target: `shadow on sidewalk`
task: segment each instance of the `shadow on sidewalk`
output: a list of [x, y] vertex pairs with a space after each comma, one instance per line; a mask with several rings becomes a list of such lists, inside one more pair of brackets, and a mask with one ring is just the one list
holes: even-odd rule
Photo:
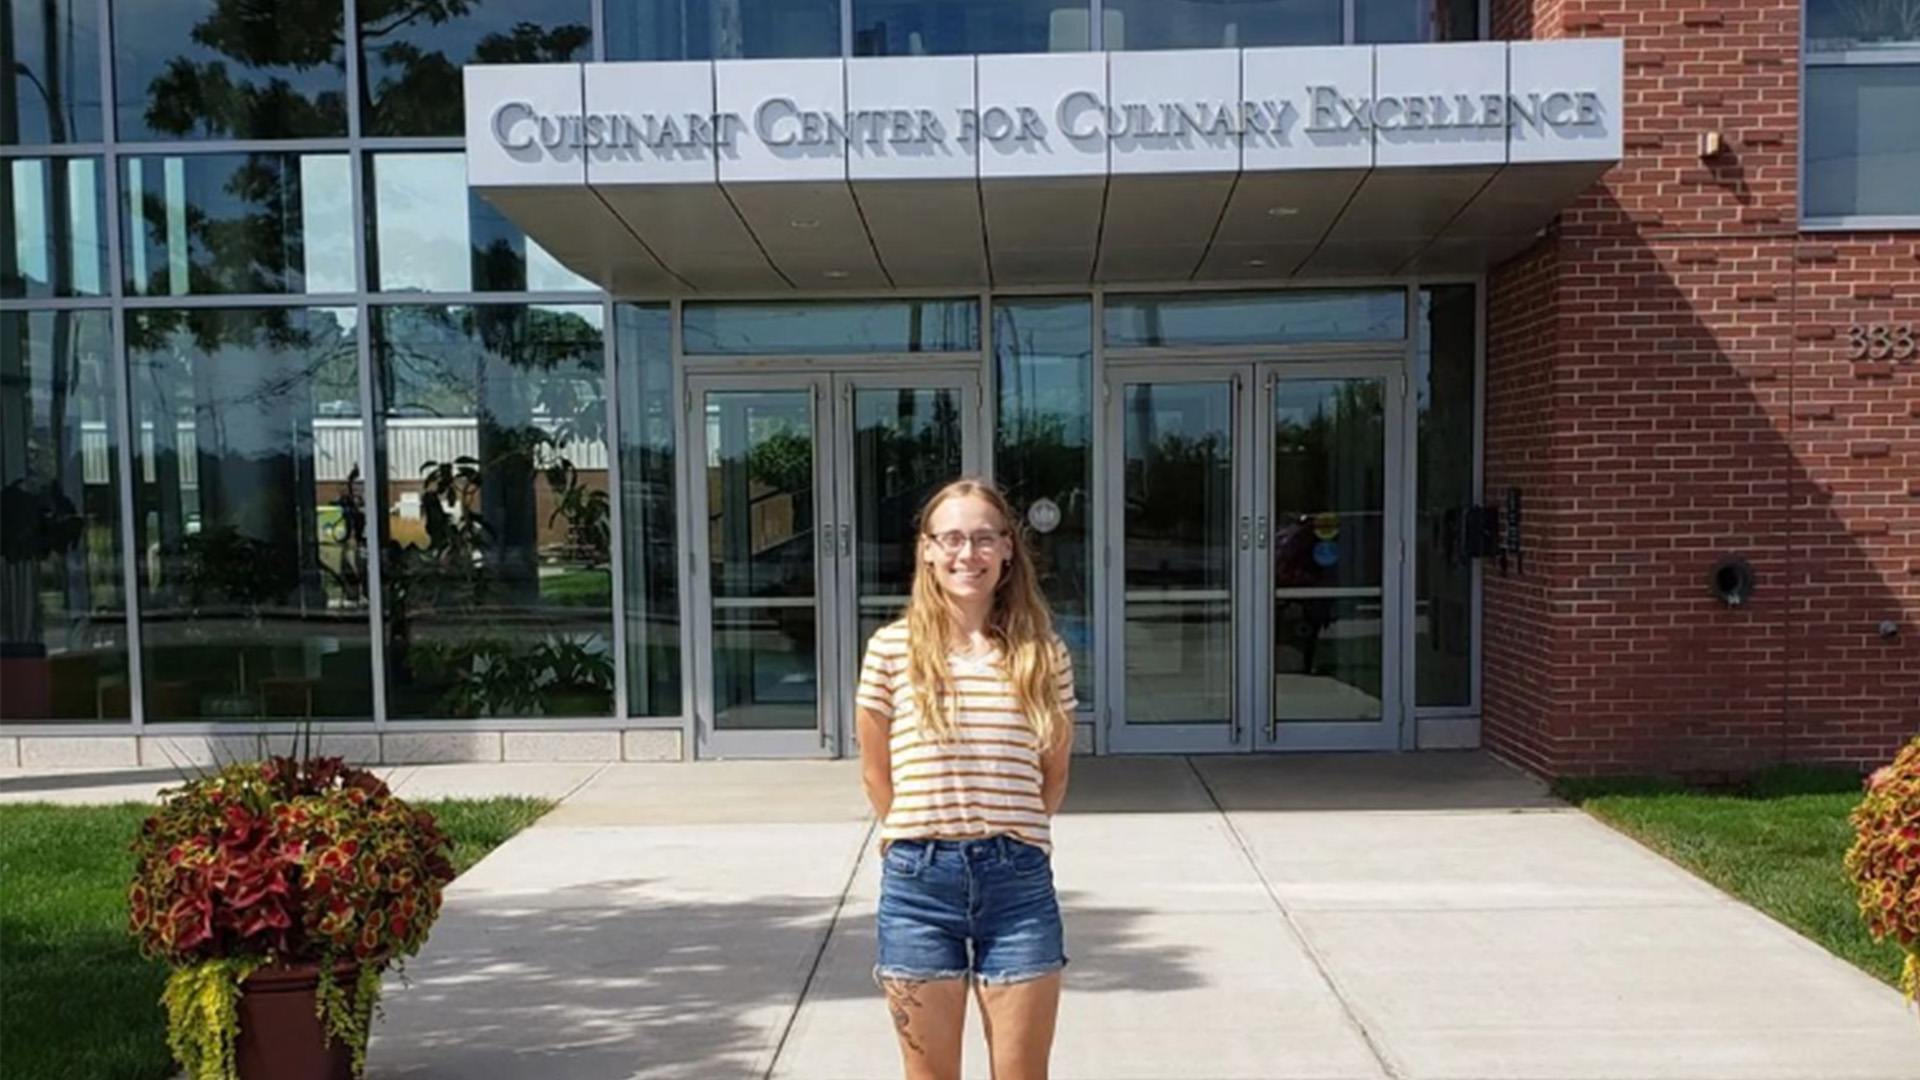
[[1481, 751], [1425, 752], [1388, 754], [1221, 755], [1112, 757], [1075, 759], [1069, 794], [1061, 814], [1313, 812], [1520, 810], [1565, 810], [1568, 805], [1552, 796], [1544, 784]]
[[[409, 969], [409, 987], [390, 979], [385, 1014], [369, 1054], [369, 1080], [627, 1080], [634, 1077], [717, 1080], [763, 1074], [805, 990], [808, 1009], [824, 1023], [845, 1022], [849, 1007], [871, 1007], [879, 1031], [886, 1031], [883, 1000], [869, 979], [874, 947], [874, 915], [856, 895], [824, 941], [837, 898], [820, 896], [730, 901], [678, 895], [668, 881], [638, 879], [604, 882], [541, 894], [459, 897], [436, 927], [430, 947]], [[1131, 932], [1139, 913], [1101, 907], [1097, 917], [1068, 923], [1073, 954], [1100, 957], [1099, 967], [1077, 963], [1069, 984], [1074, 994], [1191, 988], [1201, 977], [1177, 950]], [[896, 1048], [882, 1039], [872, 1050], [890, 1061]]]

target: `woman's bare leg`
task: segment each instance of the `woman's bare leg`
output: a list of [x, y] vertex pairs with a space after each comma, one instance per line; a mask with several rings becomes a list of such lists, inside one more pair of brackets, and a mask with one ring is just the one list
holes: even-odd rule
[[881, 984], [899, 1041], [906, 1080], [961, 1080], [962, 1040], [966, 1008], [966, 981], [963, 977], [930, 981], [882, 979]]
[[978, 991], [984, 1030], [990, 1053], [993, 1080], [1048, 1080], [1049, 1060], [1056, 1027], [1062, 982], [1061, 974], [1055, 973], [1041, 978], [1011, 984], [981, 985]]

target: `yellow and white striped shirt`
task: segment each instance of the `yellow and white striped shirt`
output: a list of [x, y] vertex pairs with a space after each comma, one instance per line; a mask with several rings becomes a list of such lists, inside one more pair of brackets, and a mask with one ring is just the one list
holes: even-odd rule
[[[956, 695], [956, 739], [949, 744], [922, 738], [918, 725], [918, 708], [909, 677], [908, 628], [904, 619], [879, 629], [868, 643], [856, 703], [890, 722], [893, 801], [881, 831], [881, 845], [903, 839], [964, 839], [1005, 833], [1050, 851], [1049, 819], [1042, 798], [1041, 751], [1023, 714], [998, 650], [981, 657], [949, 656], [948, 664]], [[1076, 706], [1071, 663], [1065, 644], [1056, 636], [1051, 643], [1055, 690], [1069, 721]]]

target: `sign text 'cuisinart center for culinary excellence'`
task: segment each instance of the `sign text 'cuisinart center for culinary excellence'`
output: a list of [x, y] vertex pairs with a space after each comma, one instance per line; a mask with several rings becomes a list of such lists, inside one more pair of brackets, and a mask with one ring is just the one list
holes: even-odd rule
[[830, 147], [849, 144], [923, 146], [1021, 143], [1048, 138], [1050, 128], [1067, 139], [1183, 139], [1258, 136], [1284, 137], [1304, 122], [1305, 133], [1529, 128], [1555, 130], [1594, 127], [1602, 122], [1602, 97], [1596, 90], [1566, 89], [1520, 94], [1409, 94], [1354, 97], [1331, 85], [1306, 86], [1304, 98], [1231, 101], [1108, 101], [1093, 90], [1072, 90], [1047, 109], [1028, 105], [959, 109], [950, 120], [926, 108], [869, 108], [839, 112], [805, 109], [789, 97], [769, 97], [747, 112], [682, 113], [598, 111], [570, 115], [542, 113], [525, 100], [508, 100], [493, 111], [490, 128], [496, 141], [508, 151], [602, 149], [670, 151], [732, 147], [746, 132], [768, 147]]

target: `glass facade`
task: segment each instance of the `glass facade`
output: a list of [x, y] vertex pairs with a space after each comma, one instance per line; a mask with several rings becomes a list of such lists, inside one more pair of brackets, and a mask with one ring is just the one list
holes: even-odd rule
[[99, 142], [104, 136], [101, 96], [102, 35], [97, 0], [12, 0], [0, 5], [0, 91], [0, 146]]
[[1473, 705], [1474, 570], [1467, 546], [1468, 509], [1476, 502], [1477, 328], [1478, 295], [1474, 285], [1451, 285], [1426, 288], [1419, 295], [1416, 351], [1411, 381], [1416, 413], [1416, 483], [1414, 632], [1417, 706], [1463, 708]]
[[0, 161], [0, 208], [7, 208], [8, 239], [0, 242], [0, 298], [50, 298], [106, 296], [107, 259], [103, 179], [98, 158], [25, 158]]
[[[1480, 6], [1468, 0], [1268, 0], [1232, 5], [1014, 0], [576, 0], [444, 6], [196, 0], [47, 0], [0, 13], [0, 520], [0, 723], [189, 724], [641, 720], [681, 726], [694, 702], [682, 614], [700, 591], [687, 565], [688, 476], [721, 482], [706, 544], [799, 565], [806, 502], [769, 497], [769, 475], [801, 491], [778, 415], [693, 434], [680, 364], [725, 371], [728, 359], [909, 375], [900, 385], [856, 383], [845, 403], [808, 421], [845, 416], [856, 504], [859, 604], [893, 603], [895, 516], [965, 457], [990, 464], [1029, 530], [1085, 708], [1097, 708], [1118, 673], [1097, 671], [1101, 475], [1133, 456], [1168, 498], [1205, 498], [1164, 430], [1136, 446], [1099, 424], [1102, 351], [1407, 341], [1407, 288], [864, 298], [809, 301], [633, 303], [599, 292], [466, 187], [458, 81], [461, 64], [727, 57], [904, 56], [1477, 37]], [[1472, 707], [1473, 575], [1444, 539], [1473, 488], [1474, 289], [1423, 289], [1412, 328], [1420, 478], [1415, 643], [1419, 706]], [[777, 661], [738, 654], [712, 672], [773, 703], [798, 685]], [[1145, 520], [1174, 543], [1212, 519], [1197, 506]], [[746, 464], [685, 458], [720, 437], [745, 439]], [[1204, 694], [1160, 700], [1169, 716], [1213, 707]], [[770, 607], [753, 618], [785, 626], [792, 611]], [[1204, 427], [1210, 401], [1180, 413]], [[1157, 614], [1135, 631], [1170, 632]]]
[[1092, 708], [1098, 696], [1092, 668], [1093, 609], [1092, 514], [1093, 468], [1093, 307], [1087, 298], [1000, 300], [993, 310], [994, 376], [997, 397], [994, 472], [1015, 511], [1025, 519], [1057, 630], [1071, 651], [1081, 707]]
[[1901, 224], [1920, 220], [1920, 127], [1911, 120], [1920, 103], [1920, 6], [1904, 2], [1859, 2], [1855, 0], [1806, 0], [1804, 18], [1801, 216], [1817, 224], [1847, 224], [1849, 219], [1897, 219]]
[[347, 154], [253, 154], [147, 155], [122, 158], [122, 227], [126, 293], [136, 296], [315, 294], [353, 292], [352, 194]]
[[134, 420], [135, 536], [146, 716], [149, 721], [278, 718], [359, 719], [371, 714], [362, 419], [359, 408], [357, 316], [352, 308], [144, 309], [127, 315], [126, 335]]
[[380, 308], [373, 336], [374, 364], [380, 392], [379, 437], [387, 698], [390, 715], [398, 718], [604, 716], [613, 714], [614, 653], [604, 325], [601, 305], [484, 305]]
[[130, 716], [119, 459], [124, 436], [113, 386], [111, 328], [106, 310], [61, 312], [0, 311], [0, 720], [11, 722], [127, 720]]

